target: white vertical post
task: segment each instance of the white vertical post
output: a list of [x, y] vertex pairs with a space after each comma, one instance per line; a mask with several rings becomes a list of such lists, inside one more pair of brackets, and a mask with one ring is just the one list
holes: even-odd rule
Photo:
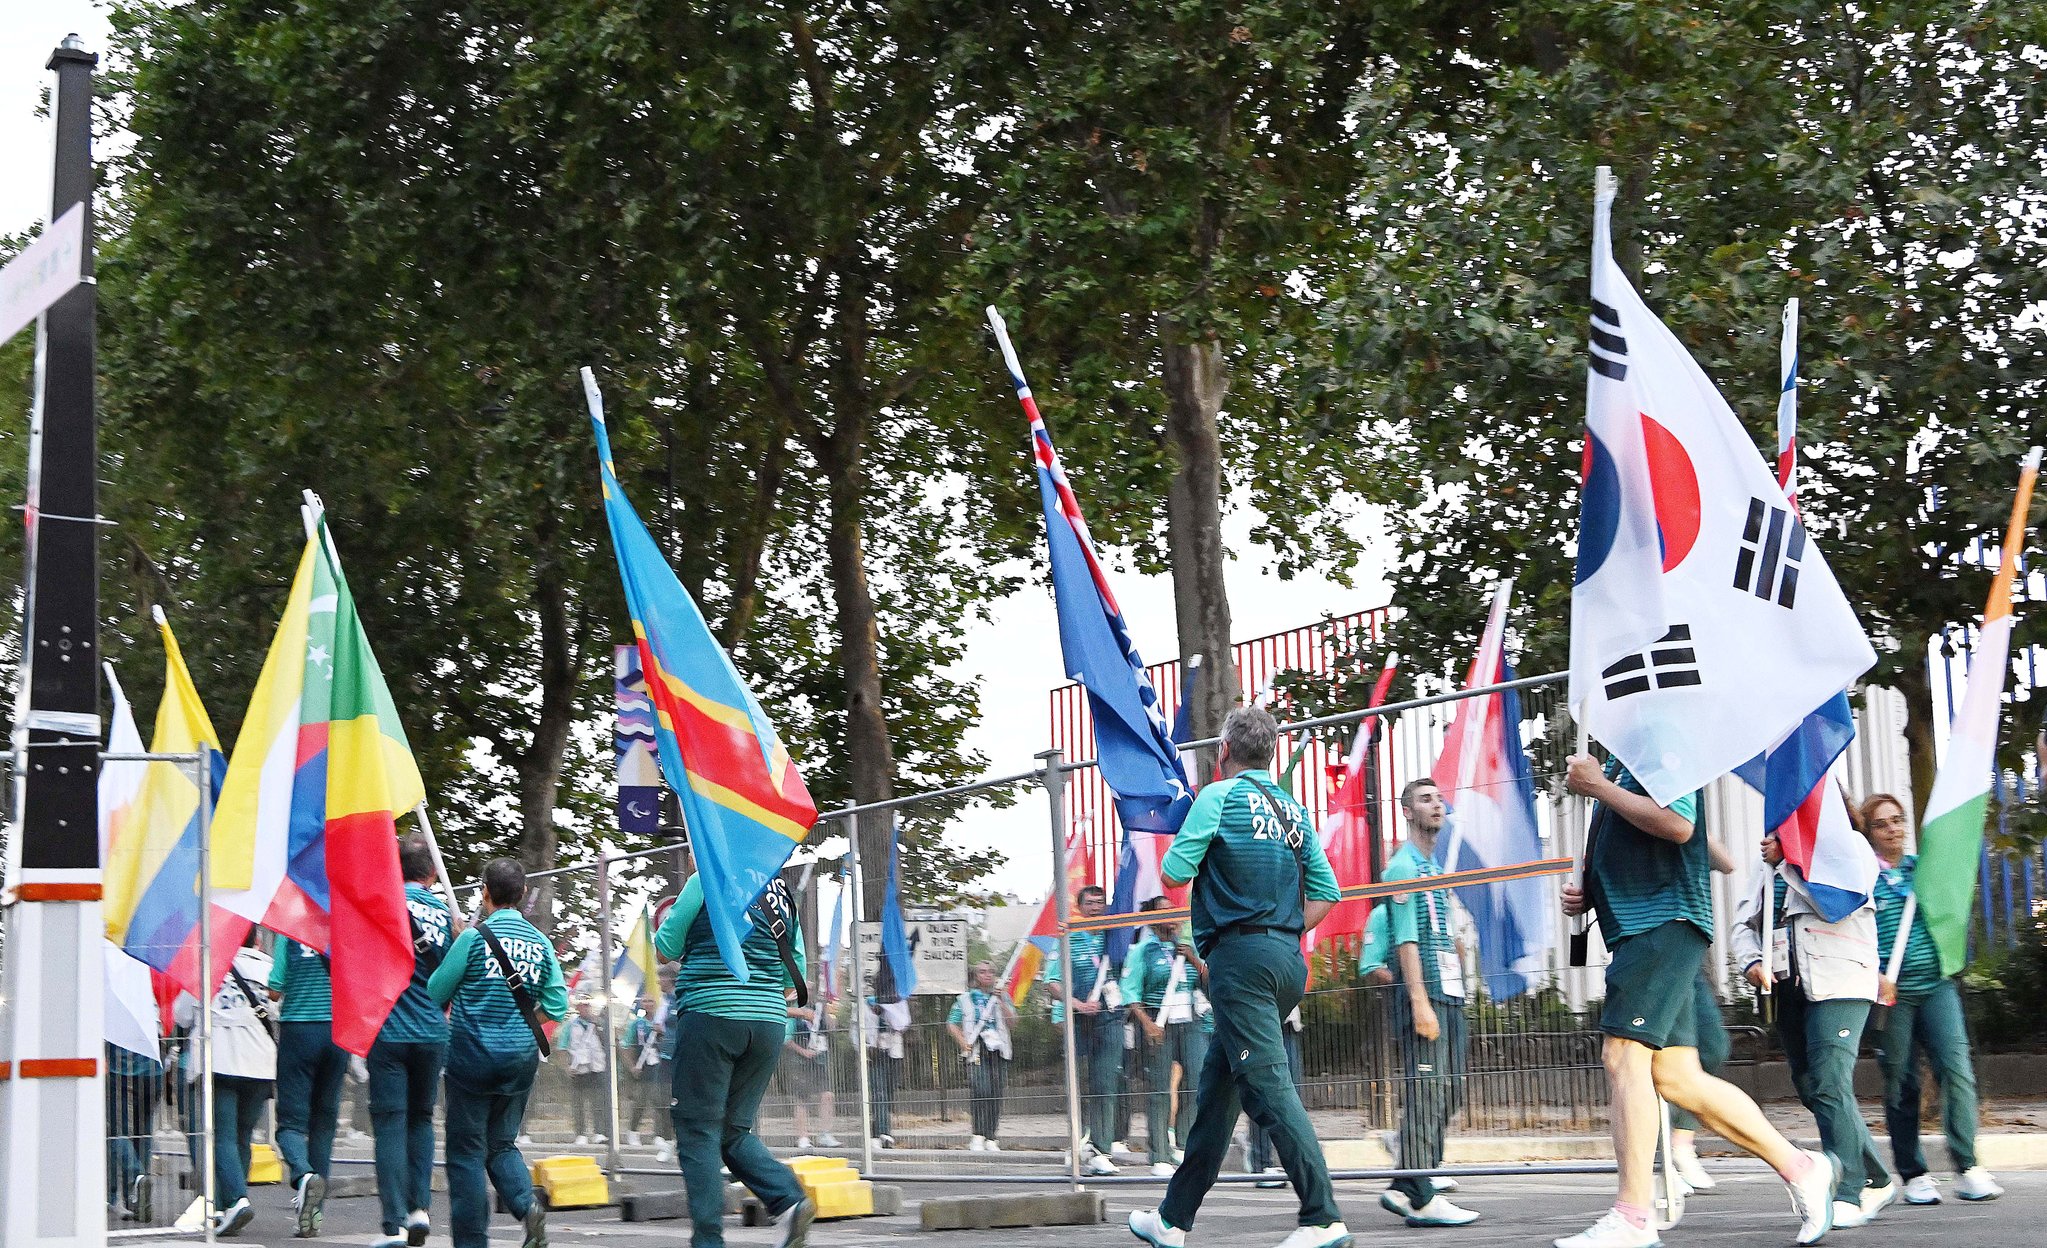
[[607, 1172], [615, 1182], [620, 1168], [618, 1081], [618, 1053], [615, 1041], [613, 972], [614, 948], [612, 931], [613, 913], [609, 868], [611, 857], [609, 845], [601, 845], [597, 867], [600, 943], [600, 979], [604, 1005], [602, 1010], [608, 1118], [607, 1151]]
[[1065, 777], [1062, 751], [1056, 748], [1036, 755], [1043, 762], [1043, 783], [1047, 793], [1053, 848], [1054, 879], [1052, 885], [1059, 927], [1060, 989], [1069, 999], [1062, 1004], [1062, 1036], [1069, 1145], [1068, 1162], [1070, 1184], [1075, 1191], [1081, 1187], [1082, 1175], [1081, 1144], [1082, 1134], [1075, 1013], [1070, 999], [1075, 973], [1069, 927], [1072, 900], [1067, 887], [1069, 872], [1066, 844]]
[[851, 1007], [852, 1036], [855, 1048], [857, 1083], [860, 1111], [860, 1131], [861, 1173], [870, 1176], [873, 1168], [873, 1129], [865, 1022], [867, 1007], [862, 949], [863, 881], [858, 851], [858, 819], [849, 815], [844, 823], [849, 842], [847, 886], [853, 902], [849, 940], [853, 974], [846, 994]]
[[215, 1213], [217, 1204], [214, 1077], [212, 1031], [213, 986], [210, 845], [213, 804], [210, 761], [202, 746], [194, 769], [200, 804], [199, 889], [200, 936], [198, 949], [201, 991], [197, 1000], [197, 1033], [200, 1050], [200, 1079], [199, 1098], [202, 1175], [194, 1187], [203, 1194], [203, 1242], [210, 1244], [216, 1241]]

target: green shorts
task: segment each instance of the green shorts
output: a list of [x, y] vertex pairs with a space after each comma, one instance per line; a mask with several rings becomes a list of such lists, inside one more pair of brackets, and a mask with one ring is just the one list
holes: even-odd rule
[[1607, 1034], [1636, 1041], [1651, 1048], [1698, 1047], [1695, 981], [1710, 940], [1689, 921], [1673, 920], [1614, 945], [1606, 974], [1606, 996], [1600, 1017], [1600, 1029]]

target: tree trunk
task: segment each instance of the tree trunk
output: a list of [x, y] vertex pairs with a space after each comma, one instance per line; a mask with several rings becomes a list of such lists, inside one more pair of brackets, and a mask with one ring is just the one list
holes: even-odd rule
[[[531, 742], [517, 765], [521, 827], [519, 857], [529, 873], [551, 870], [557, 865], [558, 834], [555, 822], [556, 801], [569, 738], [575, 720], [577, 672], [570, 626], [568, 594], [550, 550], [554, 524], [544, 521], [539, 538], [543, 553], [533, 597], [540, 624], [540, 706], [535, 718]], [[544, 932], [551, 932], [555, 890], [552, 879], [533, 883], [524, 908], [532, 922]]]
[[1912, 802], [1915, 819], [1923, 819], [1926, 803], [1931, 794], [1938, 763], [1936, 745], [1934, 712], [1930, 679], [1924, 657], [1928, 639], [1921, 636], [1911, 651], [1918, 659], [1901, 664], [1893, 684], [1906, 698], [1905, 736], [1907, 741]]
[[[832, 583], [840, 643], [840, 665], [846, 684], [846, 746], [851, 794], [856, 803], [878, 802], [893, 796], [894, 762], [888, 725], [883, 711], [877, 614], [865, 563], [863, 531], [864, 503], [859, 475], [860, 459], [857, 453], [835, 456], [837, 462], [829, 464], [828, 567]], [[863, 918], [878, 919], [893, 831], [893, 816], [885, 813], [860, 817], [858, 828]]]
[[[1204, 665], [1192, 719], [1198, 737], [1215, 736], [1240, 693], [1232, 651], [1232, 622], [1225, 578], [1226, 562], [1222, 529], [1222, 486], [1218, 418], [1228, 384], [1224, 354], [1216, 341], [1179, 342], [1176, 327], [1169, 322], [1164, 325], [1163, 378], [1168, 399], [1167, 438], [1176, 463], [1168, 494], [1168, 536], [1181, 660], [1199, 653]], [[1199, 764], [1205, 774], [1211, 763], [1206, 757]]]

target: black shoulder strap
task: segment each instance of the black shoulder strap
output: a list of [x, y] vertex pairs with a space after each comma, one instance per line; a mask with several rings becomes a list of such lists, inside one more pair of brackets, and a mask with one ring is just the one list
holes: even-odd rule
[[514, 967], [500, 942], [487, 923], [479, 921], [476, 926], [532, 1034], [542, 1058], [551, 1056], [551, 1047], [539, 1016], [537, 1005], [527, 984]]
[[795, 912], [794, 900], [784, 879], [775, 878], [767, 887], [754, 909], [756, 923], [762, 925], [775, 942], [778, 954], [794, 989], [798, 1008], [806, 1008], [810, 1001], [805, 977], [798, 969], [793, 949], [794, 927], [792, 917]]
[[255, 990], [231, 960], [227, 970], [264, 1028], [274, 1041], [277, 1037], [276, 1025], [267, 1006], [267, 998], [259, 996]]
[[1287, 835], [1298, 839], [1299, 843], [1293, 846], [1298, 874], [1298, 884], [1304, 908], [1306, 899], [1307, 869], [1306, 865], [1307, 835], [1300, 830], [1298, 822], [1288, 805], [1277, 791], [1259, 777], [1243, 772], [1245, 778], [1264, 795], [1273, 806], [1278, 815], [1285, 820]]

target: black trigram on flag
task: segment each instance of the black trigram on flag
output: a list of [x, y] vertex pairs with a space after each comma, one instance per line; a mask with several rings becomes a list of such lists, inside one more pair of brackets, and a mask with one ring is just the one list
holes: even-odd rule
[[1594, 371], [1614, 381], [1624, 380], [1627, 374], [1626, 358], [1627, 348], [1626, 341], [1621, 332], [1620, 318], [1616, 310], [1594, 298], [1592, 302], [1593, 319], [1590, 328], [1591, 351], [1590, 362]]
[[1785, 507], [1773, 505], [1760, 498], [1752, 498], [1744, 527], [1732, 586], [1789, 609], [1794, 606], [1805, 537], [1800, 519]]
[[1698, 685], [1702, 683], [1689, 625], [1674, 625], [1658, 642], [1648, 649], [1621, 659], [1603, 670], [1604, 689], [1609, 700], [1662, 688]]

